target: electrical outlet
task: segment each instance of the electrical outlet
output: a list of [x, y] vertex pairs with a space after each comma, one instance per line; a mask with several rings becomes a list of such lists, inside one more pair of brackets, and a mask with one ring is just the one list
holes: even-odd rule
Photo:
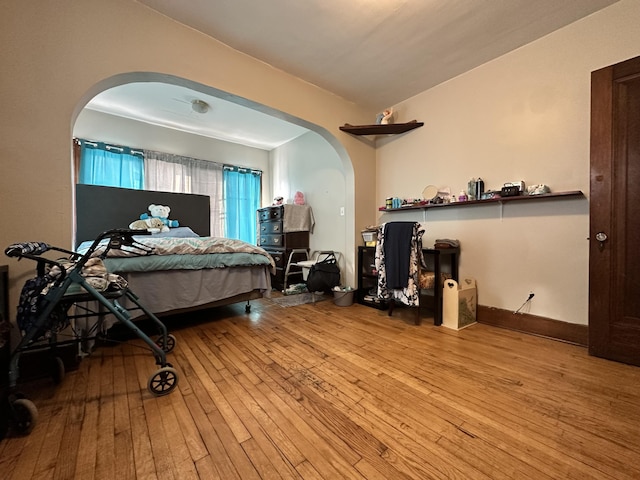
[[345, 214], [345, 209], [344, 207], [340, 207], [340, 216], [344, 216]]

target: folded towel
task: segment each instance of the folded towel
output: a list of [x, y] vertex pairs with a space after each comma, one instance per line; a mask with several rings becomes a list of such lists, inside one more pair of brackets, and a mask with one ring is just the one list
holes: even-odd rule
[[460, 244], [459, 240], [455, 239], [436, 239], [434, 244], [444, 244], [449, 246], [452, 248], [457, 248], [461, 245]]
[[311, 207], [308, 205], [285, 204], [284, 206], [283, 229], [284, 233], [303, 231], [308, 231], [312, 233], [315, 222]]

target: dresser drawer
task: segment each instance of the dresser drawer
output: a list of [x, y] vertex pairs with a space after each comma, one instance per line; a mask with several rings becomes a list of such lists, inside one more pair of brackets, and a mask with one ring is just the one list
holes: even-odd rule
[[286, 265], [285, 251], [283, 250], [265, 249], [273, 259], [277, 269], [284, 269]]
[[268, 222], [264, 222], [259, 225], [261, 235], [268, 234], [282, 234], [283, 225], [281, 221], [270, 221]]
[[283, 236], [274, 234], [269, 235], [269, 234], [264, 235], [260, 234], [260, 246], [263, 247], [268, 246], [279, 247], [283, 245]]
[[260, 222], [272, 220], [281, 220], [283, 217], [283, 206], [277, 206], [275, 207], [270, 207], [258, 210], [258, 217]]

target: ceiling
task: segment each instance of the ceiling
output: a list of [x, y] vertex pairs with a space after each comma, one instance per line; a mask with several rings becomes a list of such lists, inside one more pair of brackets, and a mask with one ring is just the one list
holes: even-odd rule
[[[537, 39], [616, 2], [612, 0], [352, 0], [272, 0], [266, 1], [244, 0], [137, 0], [142, 4], [224, 43], [235, 49], [360, 105], [378, 111], [391, 106]], [[149, 109], [143, 116], [153, 116], [156, 123], [175, 123], [181, 128], [220, 138], [226, 138], [225, 128], [209, 126], [221, 120], [191, 114], [189, 99], [197, 94], [181, 91], [163, 91], [162, 85], [155, 85], [144, 97], [150, 101], [158, 101], [158, 107]], [[231, 126], [231, 141], [243, 142], [232, 133], [241, 129], [250, 136], [263, 134], [256, 147], [269, 149], [299, 132], [291, 131], [276, 135], [280, 128], [291, 124], [274, 119], [270, 133], [261, 127], [255, 132], [248, 132], [247, 126], [229, 121], [242, 114], [243, 106], [220, 104], [231, 109], [224, 118], [225, 124]], [[122, 87], [100, 94], [110, 96], [98, 107], [103, 111], [116, 108], [118, 103], [127, 104], [145, 88], [141, 89]], [[119, 114], [126, 110], [129, 117], [135, 116], [134, 108], [123, 106]], [[222, 100], [211, 98], [212, 106]]]
[[[92, 99], [85, 108], [168, 128], [267, 150], [271, 150], [307, 132], [308, 129], [224, 99], [194, 91], [186, 87], [163, 83], [151, 82], [125, 84], [102, 92]], [[197, 100], [205, 102], [210, 106], [206, 112], [200, 113], [194, 110], [192, 102]]]

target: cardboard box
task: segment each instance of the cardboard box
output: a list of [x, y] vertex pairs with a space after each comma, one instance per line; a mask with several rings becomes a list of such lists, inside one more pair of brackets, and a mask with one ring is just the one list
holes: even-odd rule
[[444, 282], [443, 303], [443, 321], [442, 325], [448, 328], [459, 330], [476, 323], [477, 307], [477, 291], [475, 278], [463, 278], [459, 285], [455, 280], [449, 279]]
[[369, 247], [376, 246], [377, 242], [377, 231], [362, 231], [362, 235], [365, 246]]

